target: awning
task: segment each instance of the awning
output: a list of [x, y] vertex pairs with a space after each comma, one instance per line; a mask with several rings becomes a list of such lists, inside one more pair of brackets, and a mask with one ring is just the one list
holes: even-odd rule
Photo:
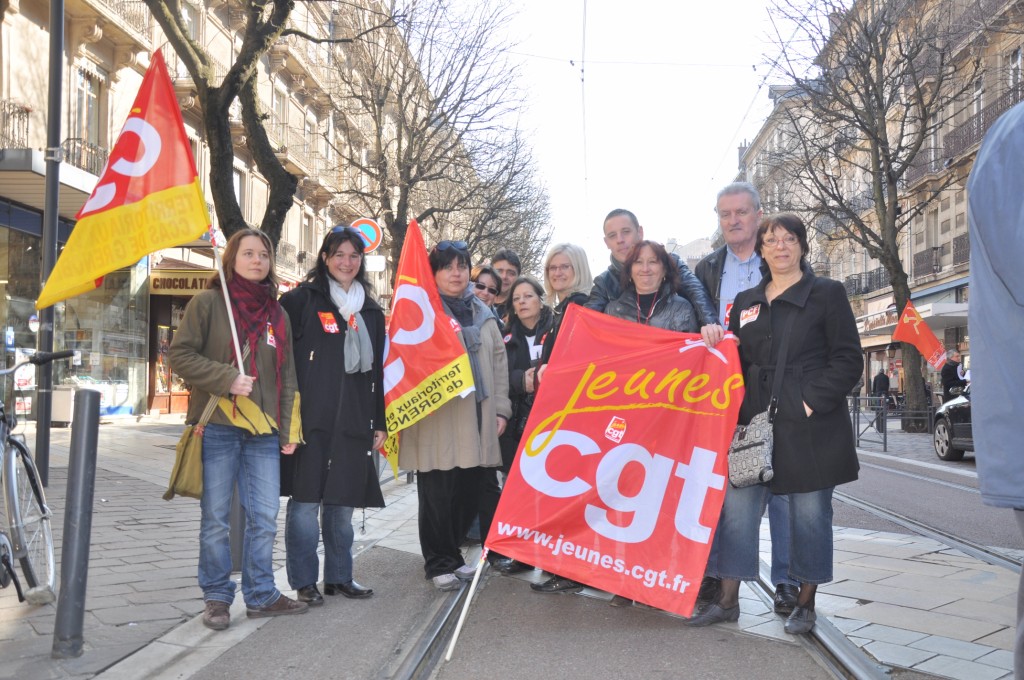
[[[934, 302], [915, 306], [919, 314], [929, 327], [937, 336], [941, 336], [940, 332], [947, 328], [954, 327], [966, 326], [968, 322], [968, 303]], [[862, 336], [888, 336], [894, 332], [898, 320], [898, 316], [892, 309], [857, 318], [858, 330]]]
[[[42, 212], [45, 202], [46, 165], [42, 151], [35, 149], [3, 149], [0, 159], [0, 180], [3, 186], [3, 194], [18, 202]], [[58, 213], [61, 218], [71, 221], [85, 203], [98, 181], [98, 177], [67, 163], [61, 163], [59, 172], [60, 182], [58, 194]]]

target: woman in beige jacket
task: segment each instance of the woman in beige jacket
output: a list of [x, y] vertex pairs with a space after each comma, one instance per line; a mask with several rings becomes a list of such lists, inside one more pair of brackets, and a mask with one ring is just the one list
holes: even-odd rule
[[481, 514], [481, 536], [486, 536], [494, 510], [492, 499], [481, 506], [481, 491], [489, 484], [496, 485], [495, 473], [502, 461], [498, 439], [511, 416], [506, 353], [495, 316], [473, 293], [470, 284], [471, 263], [467, 243], [460, 241], [441, 241], [430, 253], [429, 260], [446, 314], [460, 325], [458, 335], [469, 356], [475, 384], [474, 392], [446, 403], [438, 410], [403, 432], [399, 458], [400, 467], [418, 470], [419, 533], [426, 575], [440, 590], [455, 590], [459, 579], [471, 580], [474, 569], [466, 565], [458, 548], [475, 516]]

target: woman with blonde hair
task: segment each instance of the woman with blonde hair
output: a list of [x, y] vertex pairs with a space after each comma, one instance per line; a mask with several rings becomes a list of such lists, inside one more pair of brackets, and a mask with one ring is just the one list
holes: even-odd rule
[[551, 247], [544, 258], [544, 287], [546, 294], [546, 302], [553, 307], [554, 314], [552, 328], [545, 339], [541, 365], [547, 364], [566, 310], [570, 304], [584, 305], [589, 297], [593, 282], [585, 250], [581, 247], [570, 243], [560, 243]]

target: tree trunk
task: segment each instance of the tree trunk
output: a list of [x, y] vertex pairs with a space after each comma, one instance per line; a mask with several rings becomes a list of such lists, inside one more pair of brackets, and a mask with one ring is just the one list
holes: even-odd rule
[[210, 169], [209, 173], [210, 189], [219, 225], [227, 238], [247, 226], [236, 198], [233, 179], [233, 144], [228, 115], [229, 102], [223, 102], [225, 92], [219, 87], [210, 87], [208, 91], [207, 100], [203, 109], [203, 118], [207, 144], [210, 151]]

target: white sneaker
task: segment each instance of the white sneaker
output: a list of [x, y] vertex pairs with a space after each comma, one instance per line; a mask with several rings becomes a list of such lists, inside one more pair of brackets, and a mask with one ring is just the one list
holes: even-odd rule
[[470, 581], [473, 579], [476, 572], [476, 566], [464, 565], [455, 570], [454, 575], [458, 579], [466, 581]]
[[459, 581], [453, 573], [446, 573], [433, 577], [432, 581], [436, 588], [442, 591], [452, 591], [459, 588]]

